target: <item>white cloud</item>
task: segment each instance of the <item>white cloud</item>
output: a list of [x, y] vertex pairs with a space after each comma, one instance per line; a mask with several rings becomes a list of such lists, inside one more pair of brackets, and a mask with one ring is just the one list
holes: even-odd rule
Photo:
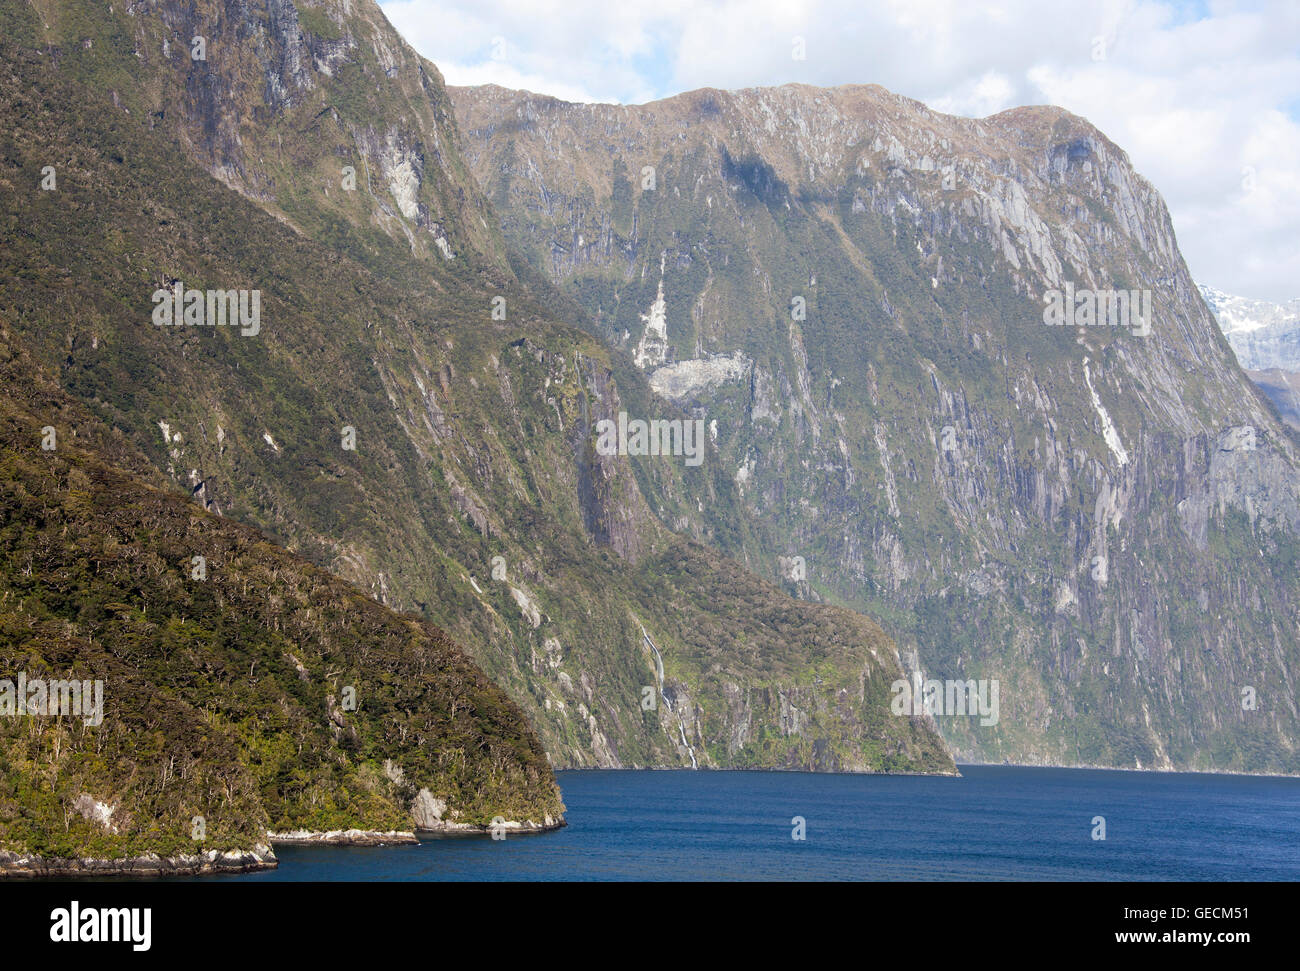
[[[1086, 117], [1129, 153], [1139, 171], [1154, 183], [1169, 204], [1184, 254], [1196, 279], [1242, 295], [1278, 300], [1300, 295], [1300, 5], [1293, 0], [1153, 2], [1149, 0], [1003, 0], [978, 4], [962, 0], [600, 0], [382, 0], [383, 10], [418, 51], [436, 62], [451, 84], [492, 83], [538, 91], [569, 100], [638, 103], [705, 86], [731, 88], [799, 81], [814, 84], [877, 83], [943, 111], [980, 116], [1020, 104], [1055, 103]], [[792, 57], [796, 37], [802, 38], [807, 58]], [[493, 58], [494, 37], [504, 42]]]
[[988, 71], [982, 76], [968, 80], [957, 86], [951, 94], [931, 99], [929, 105], [936, 110], [951, 114], [983, 117], [1015, 106], [1014, 88], [1006, 76], [994, 71]]

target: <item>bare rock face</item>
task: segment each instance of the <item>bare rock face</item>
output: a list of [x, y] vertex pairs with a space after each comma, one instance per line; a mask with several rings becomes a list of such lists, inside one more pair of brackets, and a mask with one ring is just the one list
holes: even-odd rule
[[[980, 120], [947, 116], [876, 86], [787, 86], [726, 92], [705, 89], [642, 106], [576, 105], [499, 87], [450, 88], [471, 167], [497, 208], [506, 239], [588, 311], [593, 332], [626, 355], [656, 395], [707, 416], [717, 456], [704, 483], [649, 472], [657, 515], [676, 530], [712, 543], [803, 597], [830, 595], [877, 617], [926, 677], [1000, 680], [1004, 710], [996, 726], [940, 716], [935, 723], [962, 755], [984, 760], [1300, 771], [1300, 718], [1293, 685], [1300, 661], [1300, 446], [1238, 365], [1181, 257], [1165, 204], [1120, 148], [1085, 120], [1056, 107], [1022, 107]], [[1054, 299], [1115, 301], [1131, 294], [1137, 315], [1049, 317]], [[1253, 351], [1280, 354], [1286, 339], [1261, 328]], [[779, 725], [796, 724], [791, 692], [776, 710]], [[791, 584], [789, 561], [804, 556], [807, 583]], [[1290, 393], [1275, 380], [1270, 395], [1285, 414]], [[732, 739], [741, 737], [745, 717], [737, 707]]]
[[113, 822], [113, 817], [116, 807], [100, 802], [90, 795], [83, 792], [73, 803], [72, 808], [88, 821], [95, 822], [109, 832], [116, 833], [119, 829]]
[[717, 356], [705, 359], [691, 359], [680, 361], [658, 368], [650, 377], [650, 385], [656, 393], [665, 398], [677, 401], [690, 401], [725, 384], [744, 380], [752, 363], [738, 352], [731, 356]]
[[444, 800], [433, 797], [428, 789], [421, 789], [412, 804], [412, 812], [416, 830], [436, 830], [443, 824], [443, 814], [447, 812], [447, 804]]

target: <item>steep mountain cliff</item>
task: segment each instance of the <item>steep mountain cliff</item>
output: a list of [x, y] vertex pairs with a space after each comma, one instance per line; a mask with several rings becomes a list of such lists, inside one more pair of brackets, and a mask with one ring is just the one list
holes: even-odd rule
[[109, 97], [117, 115], [169, 136], [208, 172], [296, 228], [355, 254], [376, 257], [386, 240], [401, 240], [415, 257], [450, 266], [480, 260], [503, 266], [499, 236], [479, 195], [465, 190], [465, 171], [441, 75], [398, 37], [374, 3], [198, 0], [147, 0], [91, 5], [53, 0], [24, 0], [5, 15], [11, 30], [65, 77], [83, 82]]
[[[438, 623], [525, 710], [554, 765], [684, 765], [953, 772], [953, 762], [929, 719], [892, 713], [890, 687], [903, 673], [897, 650], [874, 622], [840, 607], [804, 603], [664, 525], [662, 504], [642, 491], [664, 473], [704, 485], [717, 453], [703, 433], [693, 454], [628, 455], [600, 447], [600, 422], [701, 420], [652, 398], [641, 374], [619, 380], [607, 348], [569, 323], [583, 313], [504, 247], [496, 218], [460, 158], [450, 107], [436, 70], [408, 49], [371, 2], [157, 2], [89, 8], [64, 1], [3, 8], [4, 85], [0, 87], [1, 307], [22, 346], [99, 419], [122, 432], [161, 473], [214, 514], [243, 522], [390, 605]], [[245, 291], [239, 326], [213, 322], [214, 292]]]
[[730, 92], [704, 90], [641, 106], [579, 105], [493, 87], [450, 89], [472, 169], [500, 215], [507, 243], [587, 310], [591, 330], [615, 350], [616, 368], [642, 372], [659, 398], [708, 416], [719, 456], [702, 481], [655, 467], [642, 487], [672, 528], [723, 550], [802, 597], [848, 604], [880, 619], [912, 668], [933, 679], [998, 681], [1002, 716], [993, 724], [940, 716], [944, 735], [966, 758], [1123, 766], [1300, 771], [1296, 677], [1300, 667], [1300, 449], [1267, 402], [1240, 370], [1182, 262], [1166, 206], [1121, 150], [1087, 122], [1055, 107], [1020, 108], [982, 119], [951, 118], [875, 86], [828, 89], [793, 86]]

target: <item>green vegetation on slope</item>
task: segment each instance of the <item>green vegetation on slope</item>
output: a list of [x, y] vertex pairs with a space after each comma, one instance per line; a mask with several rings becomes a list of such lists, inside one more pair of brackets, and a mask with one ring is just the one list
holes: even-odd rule
[[[171, 489], [161, 489], [114, 466], [130, 450], [119, 441], [108, 462], [90, 440], [109, 436], [16, 353], [7, 326], [0, 335], [0, 530], [0, 678], [102, 680], [103, 724], [87, 727], [80, 718], [0, 717], [0, 848], [54, 857], [122, 858], [141, 854], [250, 849], [272, 830], [410, 830], [410, 802], [423, 787], [447, 803], [449, 820], [487, 826], [495, 816], [541, 824], [561, 817], [559, 793], [538, 741], [519, 709], [438, 630], [416, 618], [396, 615], [339, 580], [268, 543], [258, 532], [212, 515]], [[112, 831], [73, 810], [83, 793], [114, 809]], [[203, 843], [193, 840], [196, 815], [207, 823]], [[55, 429], [54, 450], [41, 448], [46, 427]], [[204, 579], [194, 579], [195, 557], [203, 557]]]

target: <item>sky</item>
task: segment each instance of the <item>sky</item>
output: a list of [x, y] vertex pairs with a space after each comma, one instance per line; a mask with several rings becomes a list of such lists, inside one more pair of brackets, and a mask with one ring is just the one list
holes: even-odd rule
[[438, 65], [450, 85], [494, 83], [576, 101], [643, 103], [705, 86], [727, 89], [797, 82], [828, 86], [873, 82], [947, 113], [979, 118], [1018, 105], [1052, 103], [1085, 117], [1127, 151], [1138, 171], [1158, 188], [1170, 209], [1181, 249], [1195, 279], [1233, 294], [1278, 301], [1300, 296], [1300, 0], [1153, 2], [1131, 0], [664, 0], [379, 0], [388, 18], [417, 51]]

